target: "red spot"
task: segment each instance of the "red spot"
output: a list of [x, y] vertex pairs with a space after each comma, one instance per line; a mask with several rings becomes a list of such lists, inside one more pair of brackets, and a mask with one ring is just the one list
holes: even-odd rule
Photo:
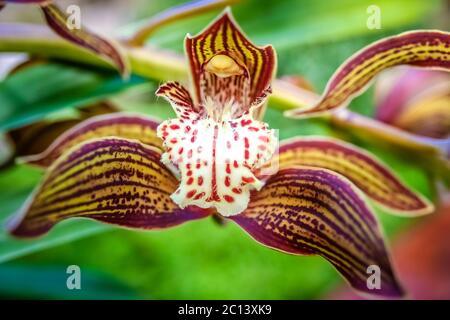
[[186, 126], [185, 128], [185, 132], [188, 133], [191, 129], [191, 127], [190, 126]]
[[194, 199], [197, 200], [203, 197], [204, 195], [205, 197], [205, 192], [200, 192], [202, 193], [197, 194]]
[[173, 138], [169, 141], [174, 144], [177, 143], [177, 139], [175, 138]]
[[228, 149], [231, 149], [231, 143], [232, 142], [228, 141], [226, 143]]
[[247, 183], [251, 183], [255, 182], [255, 179], [252, 177], [242, 177], [242, 182]]
[[191, 138], [191, 142], [194, 143], [196, 140], [196, 135], [193, 135]]
[[241, 122], [241, 126], [243, 126], [243, 127], [252, 123], [252, 120], [248, 120], [242, 119]]
[[168, 136], [170, 134], [167, 132], [163, 132], [163, 136], [162, 134], [163, 138], [164, 138]]
[[258, 132], [259, 130], [259, 128], [255, 127], [249, 127], [248, 129], [249, 131]]
[[224, 199], [228, 202], [230, 203], [234, 202], [234, 198], [233, 197], [228, 195], [224, 195]]
[[225, 186], [228, 187], [230, 186], [231, 182], [230, 181], [230, 177], [228, 176], [226, 176], [225, 181]]
[[196, 191], [194, 190], [192, 190], [190, 191], [186, 194], [187, 199], [188, 198], [192, 198], [196, 193]]
[[242, 189], [237, 188], [233, 188], [232, 191], [237, 194], [241, 194], [242, 190]]
[[226, 166], [226, 172], [227, 174], [231, 174], [231, 168], [230, 163], [227, 163]]
[[269, 142], [269, 138], [266, 136], [259, 136], [258, 139], [264, 142], [268, 143]]
[[193, 152], [193, 151], [191, 148], [188, 152], [187, 156], [188, 158], [192, 158]]
[[234, 160], [233, 164], [234, 168], [238, 168], [239, 166], [238, 162], [236, 161], [238, 160]]
[[266, 146], [264, 145], [260, 145], [259, 144], [258, 149], [262, 151], [266, 150]]
[[196, 169], [200, 169], [201, 165], [202, 164], [198, 162], [197, 164], [196, 162]]
[[178, 153], [179, 154], [181, 155], [183, 152], [183, 147], [180, 147]]
[[246, 138], [245, 136], [244, 141], [245, 148], [249, 148], [249, 141], [247, 137]]
[[189, 162], [187, 165], [186, 163], [186, 168], [189, 169], [191, 169], [191, 165]]
[[180, 128], [179, 125], [175, 124], [171, 124], [173, 125], [170, 125], [170, 129], [175, 130], [179, 129]]
[[199, 176], [198, 179], [198, 184], [200, 187], [203, 183], [203, 181], [204, 181], [202, 176]]
[[249, 158], [249, 150], [245, 150], [244, 153], [245, 159], [248, 160]]
[[238, 141], [239, 138], [239, 134], [236, 132], [234, 132], [234, 140], [237, 141]]
[[194, 178], [193, 177], [189, 177], [189, 178], [186, 183], [188, 184], [186, 185], [190, 185], [194, 182]]
[[192, 176], [192, 172], [193, 173], [190, 169], [189, 171], [187, 171], [186, 175], [188, 176]]

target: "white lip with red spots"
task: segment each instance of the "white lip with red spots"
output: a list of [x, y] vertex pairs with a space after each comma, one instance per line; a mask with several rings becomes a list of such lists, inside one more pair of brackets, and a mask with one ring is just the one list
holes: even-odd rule
[[173, 94], [174, 87], [178, 85], [169, 83], [161, 87], [157, 94], [164, 95], [171, 103], [180, 118], [164, 121], [158, 128], [158, 136], [163, 139], [166, 150], [161, 159], [164, 164], [175, 172], [180, 178], [180, 185], [171, 198], [182, 208], [191, 205], [195, 205], [202, 208], [216, 208], [217, 212], [225, 216], [238, 214], [247, 208], [251, 189], [259, 190], [264, 184], [255, 177], [254, 172], [265, 163], [270, 160], [276, 149], [277, 141], [274, 130], [268, 128], [267, 124], [252, 118], [253, 109], [260, 106], [252, 107], [249, 111], [236, 118], [231, 117], [235, 109], [239, 107], [230, 100], [222, 105], [217, 105], [211, 100], [207, 100], [201, 112], [194, 111], [192, 107], [176, 104], [169, 96], [166, 90], [172, 90], [172, 96], [180, 97], [181, 93]]

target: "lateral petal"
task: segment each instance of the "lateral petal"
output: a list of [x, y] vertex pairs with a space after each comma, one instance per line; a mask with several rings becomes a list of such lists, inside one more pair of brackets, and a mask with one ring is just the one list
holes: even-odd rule
[[[331, 263], [354, 289], [367, 294], [394, 297], [402, 297], [402, 291], [394, 274], [386, 247], [376, 219], [359, 191], [350, 181], [339, 175], [328, 170], [309, 167], [291, 167], [283, 169], [269, 179], [260, 192], [254, 194], [247, 209], [241, 214], [230, 217], [258, 242], [271, 248], [296, 255], [320, 255]], [[373, 268], [380, 270], [380, 286], [373, 288], [369, 278]]]

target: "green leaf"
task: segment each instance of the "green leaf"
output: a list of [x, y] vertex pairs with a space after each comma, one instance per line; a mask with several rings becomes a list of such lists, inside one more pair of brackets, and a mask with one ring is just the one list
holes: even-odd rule
[[0, 297], [26, 299], [106, 299], [135, 299], [140, 297], [130, 289], [113, 278], [102, 273], [86, 270], [81, 264], [80, 269], [80, 280], [81, 288], [78, 290], [69, 290], [66, 285], [67, 279], [70, 275], [66, 273], [68, 266], [36, 266], [20, 264], [8, 264], [4, 265], [0, 265]]
[[27, 68], [12, 75], [0, 83], [0, 130], [6, 130], [24, 125], [41, 119], [48, 113], [66, 108], [75, 107], [94, 102], [117, 93], [135, 85], [144, 83], [144, 79], [135, 76], [126, 81], [121, 79], [116, 73], [84, 68], [52, 62], [52, 63], [41, 64]]

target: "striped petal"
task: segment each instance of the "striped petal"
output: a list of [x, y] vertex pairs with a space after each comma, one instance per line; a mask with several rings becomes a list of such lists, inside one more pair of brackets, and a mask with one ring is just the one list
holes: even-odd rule
[[170, 194], [176, 189], [178, 181], [165, 166], [159, 162], [161, 154], [158, 149], [144, 145], [136, 141], [114, 138], [104, 138], [90, 141], [72, 148], [57, 160], [48, 170], [42, 182], [23, 209], [21, 214], [10, 222], [10, 231], [13, 235], [21, 237], [31, 237], [40, 235], [48, 231], [53, 225], [62, 220], [73, 217], [83, 217], [132, 228], [151, 229], [170, 227], [194, 219], [205, 217], [207, 212], [196, 207], [189, 207], [182, 210], [170, 199]]
[[158, 96], [164, 97], [172, 106], [178, 118], [185, 120], [194, 120], [199, 118], [200, 112], [194, 105], [190, 94], [188, 90], [178, 82], [167, 82], [159, 87], [155, 94]]
[[103, 115], [94, 117], [82, 122], [68, 130], [50, 145], [47, 150], [39, 154], [20, 158], [22, 161], [31, 164], [42, 167], [48, 167], [67, 150], [76, 145], [90, 139], [106, 137], [111, 136], [115, 136], [127, 139], [133, 139], [138, 140], [143, 143], [154, 147], [161, 148], [162, 142], [156, 135], [156, 129], [159, 124], [157, 121], [147, 117], [127, 114], [123, 113], [115, 113], [117, 114]]
[[114, 44], [111, 40], [107, 40], [97, 35], [82, 28], [79, 29], [75, 28], [71, 29], [68, 24], [69, 19], [66, 14], [59, 9], [56, 5], [46, 2], [41, 7], [48, 25], [54, 31], [63, 38], [75, 44], [85, 48], [96, 54], [104, 57], [114, 64], [122, 75], [122, 76], [127, 77], [129, 73], [129, 64], [125, 55], [121, 51], [118, 45]]
[[194, 99], [196, 104], [202, 104], [208, 99], [212, 99], [218, 104], [223, 104], [232, 98], [234, 102], [243, 108], [236, 114], [237, 118], [250, 107], [252, 103], [260, 97], [265, 95], [276, 70], [276, 55], [272, 46], [259, 47], [250, 42], [237, 25], [229, 10], [227, 10], [202, 32], [194, 37], [187, 36], [185, 46], [189, 60], [194, 88]]
[[343, 175], [351, 181], [368, 196], [379, 204], [396, 213], [404, 215], [419, 215], [431, 213], [433, 210], [433, 206], [427, 199], [411, 190], [390, 170], [378, 160], [368, 153], [350, 144], [330, 138], [297, 138], [286, 140], [280, 145], [279, 154], [279, 165], [281, 169], [295, 165], [309, 166], [328, 169]]
[[340, 107], [344, 107], [355, 97], [362, 93], [373, 78], [383, 70], [399, 65], [409, 65], [419, 67], [441, 69], [446, 71], [450, 71], [450, 35], [448, 32], [426, 31], [414, 31], [383, 39], [364, 48], [358, 52], [341, 65], [330, 80], [320, 101], [314, 107], [307, 109], [298, 109], [289, 111], [285, 114], [292, 117], [301, 117], [305, 115], [317, 114], [321, 114]]
[[[320, 255], [329, 261], [357, 291], [380, 296], [398, 297], [402, 295], [402, 291], [395, 277], [379, 226], [373, 214], [357, 188], [345, 178], [328, 170], [309, 167], [293, 167], [282, 169], [268, 181], [260, 192], [255, 193], [246, 211], [231, 218], [257, 241], [271, 248], [296, 255]], [[370, 266], [380, 267], [381, 288], [369, 289]]]

